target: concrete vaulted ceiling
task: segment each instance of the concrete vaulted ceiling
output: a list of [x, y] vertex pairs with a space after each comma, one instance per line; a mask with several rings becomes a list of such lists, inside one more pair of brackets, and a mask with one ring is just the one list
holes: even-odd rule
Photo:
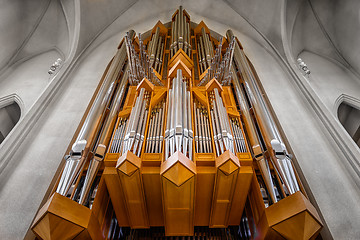
[[[65, 1], [41, 0], [32, 1], [28, 0], [9, 0], [1, 2], [0, 13], [0, 27], [3, 32], [9, 33], [0, 35], [0, 44], [7, 47], [1, 48], [0, 63], [0, 73], [6, 68], [19, 61], [25, 60], [54, 48], [65, 59], [75, 58], [102, 32], [124, 13], [131, 12], [133, 4], [140, 4], [146, 6], [154, 6], [151, 10], [147, 9], [140, 13], [134, 13], [128, 21], [134, 23], [144, 20], [149, 16], [172, 13], [179, 5], [183, 5], [189, 11], [224, 24], [228, 25], [259, 41], [265, 40], [284, 58], [296, 58], [302, 51], [306, 50], [327, 57], [353, 69], [358, 73], [360, 72], [360, 49], [356, 44], [360, 38], [359, 1], [351, 0], [338, 1], [334, 0], [274, 0], [264, 1], [260, 0], [186, 1], [162, 1], [156, 0], [150, 1], [128, 0], [124, 1], [108, 0], [102, 1], [80, 0]], [[243, 23], [237, 24], [230, 19], [229, 15], [238, 14], [250, 25], [245, 27]], [[254, 29], [263, 39], [261, 40], [253, 33]], [[292, 53], [286, 57], [286, 52]]]

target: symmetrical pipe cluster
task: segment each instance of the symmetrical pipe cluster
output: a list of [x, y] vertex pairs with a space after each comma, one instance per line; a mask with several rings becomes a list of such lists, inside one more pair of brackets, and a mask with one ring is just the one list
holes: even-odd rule
[[234, 147], [234, 140], [230, 129], [230, 125], [228, 119], [228, 115], [217, 88], [213, 88], [215, 89], [210, 93], [211, 108], [210, 113], [211, 117], [216, 151], [217, 156], [219, 156], [227, 150], [229, 150], [235, 154]]
[[165, 117], [165, 100], [163, 100], [160, 102], [152, 109], [150, 119], [149, 126], [148, 135], [146, 139], [146, 145], [145, 152], [148, 153], [161, 153], [162, 151], [163, 133], [164, 129]]
[[126, 153], [127, 151], [131, 151], [138, 156], [140, 156], [144, 139], [147, 118], [148, 112], [148, 107], [150, 94], [144, 89], [146, 88], [141, 88], [139, 94], [137, 98], [134, 106], [129, 117], [128, 123], [125, 132], [124, 140], [122, 150], [122, 154]]
[[[153, 34], [151, 39], [147, 47], [148, 54], [150, 57], [150, 66], [158, 72], [160, 73], [163, 60], [164, 45], [165, 39], [164, 40], [162, 36], [159, 36], [160, 29], [161, 28], [157, 27], [155, 33], [156, 34]], [[142, 47], [142, 42], [140, 39], [140, 50]]]
[[209, 68], [206, 74], [199, 84], [199, 86], [203, 86], [204, 85], [210, 80], [215, 77], [219, 83], [224, 86], [230, 85], [232, 77], [232, 73], [231, 70], [235, 41], [235, 37], [233, 37], [230, 42], [228, 47], [226, 49], [224, 56], [221, 56], [222, 42], [222, 38], [220, 39], [220, 43], [217, 48], [215, 54], [211, 59], [211, 63]]
[[109, 153], [120, 153], [122, 145], [124, 139], [126, 126], [127, 126], [128, 118], [121, 118], [115, 131], [112, 142], [111, 147], [109, 151]]
[[141, 35], [139, 35], [139, 48], [140, 50], [138, 55], [136, 51], [132, 42], [132, 36], [135, 35], [131, 32], [128, 32], [125, 38], [126, 47], [129, 65], [129, 83], [132, 85], [136, 85], [144, 78], [146, 78], [154, 84], [154, 85], [163, 86], [163, 84], [156, 75], [152, 66], [153, 64], [149, 58], [149, 57], [145, 50], [145, 46], [143, 44], [141, 39]]
[[182, 70], [178, 68], [177, 75], [172, 80], [172, 87], [169, 91], [168, 99], [167, 120], [165, 135], [165, 159], [171, 156], [174, 152], [179, 151], [186, 155], [192, 161], [192, 150], [193, 132], [192, 127], [190, 93], [188, 85], [189, 82], [182, 76]]
[[212, 140], [210, 130], [210, 126], [207, 109], [198, 101], [194, 100], [194, 114], [195, 134], [195, 138], [194, 136], [196, 151], [198, 153], [211, 153], [213, 152], [212, 147]]
[[171, 32], [170, 53], [170, 57], [173, 57], [175, 54], [179, 49], [183, 49], [185, 53], [189, 56], [191, 56], [191, 46], [190, 39], [191, 35], [190, 28], [190, 21], [184, 13], [182, 6], [181, 5], [178, 11], [179, 12], [175, 15], [175, 19], [172, 22], [171, 28], [172, 34]]
[[[196, 37], [200, 71], [207, 72], [198, 85], [203, 86], [214, 77], [222, 86], [232, 84], [241, 112], [241, 118], [233, 114], [229, 115], [220, 94], [221, 87], [217, 86], [208, 92], [209, 108], [194, 91], [194, 100], [191, 93], [194, 82], [190, 79], [184, 78], [181, 68], [177, 68], [176, 77], [169, 79], [169, 88], [166, 95], [165, 91], [150, 110], [150, 94], [145, 87], [139, 87], [138, 94], [130, 114], [126, 110], [118, 121], [113, 134], [114, 126], [126, 92], [127, 85], [138, 85], [144, 77], [157, 86], [163, 86], [154, 71], [161, 72], [165, 48], [166, 36], [160, 36], [160, 27], [157, 27], [146, 48], [139, 34], [139, 52], [133, 43], [134, 31], [128, 32], [123, 43], [112, 60], [95, 98], [69, 154], [56, 191], [64, 196], [68, 196], [86, 206], [94, 189], [96, 177], [112, 136], [112, 143], [109, 152], [123, 154], [129, 151], [140, 157], [142, 150], [147, 153], [162, 153], [164, 143], [165, 161], [178, 150], [193, 161], [193, 140], [196, 153], [214, 153], [218, 156], [228, 150], [234, 153], [243, 153], [248, 152], [246, 139], [242, 127], [244, 122], [248, 139], [260, 171], [266, 192], [272, 203], [278, 202], [280, 196], [292, 194], [300, 189], [291, 160], [291, 156], [287, 150], [267, 104], [263, 97], [255, 75], [244, 53], [230, 30], [227, 32], [228, 46], [222, 57], [223, 38], [214, 52], [213, 44], [204, 27]], [[190, 21], [181, 6], [172, 23], [170, 54], [172, 56], [180, 49], [190, 56], [191, 52], [190, 38], [191, 40]], [[85, 177], [81, 174], [88, 165]], [[281, 190], [274, 187], [280, 185]], [[283, 193], [279, 195], [276, 190]]]
[[234, 140], [236, 149], [236, 151], [242, 153], [247, 152], [246, 144], [245, 141], [240, 125], [240, 123], [237, 118], [232, 118], [230, 119], [231, 123], [231, 128], [234, 136]]
[[[292, 194], [300, 190], [291, 161], [290, 157], [273, 118], [269, 110], [269, 108], [262, 95], [255, 76], [243, 51], [236, 41], [234, 52], [234, 66], [233, 70], [240, 75], [233, 74], [235, 91], [244, 119], [249, 127], [250, 139], [255, 157], [257, 161], [266, 186], [271, 199], [273, 203], [278, 201], [274, 188], [274, 183], [272, 179], [268, 159], [276, 171], [284, 186], [284, 192], [288, 194]], [[228, 30], [227, 35], [228, 39], [233, 39], [233, 33]], [[253, 117], [248, 110], [250, 107], [253, 109], [256, 117]], [[243, 80], [244, 88], [242, 88], [238, 76]], [[267, 157], [264, 156], [266, 151], [268, 152]], [[256, 123], [260, 128], [255, 128]], [[248, 102], [246, 98], [250, 100]], [[261, 142], [258, 138], [261, 138]]]
[[201, 74], [207, 70], [211, 65], [211, 60], [214, 56], [214, 49], [212, 41], [211, 41], [209, 36], [206, 32], [204, 27], [202, 27], [201, 30], [201, 34], [197, 39], [198, 55], [199, 59], [200, 71]]

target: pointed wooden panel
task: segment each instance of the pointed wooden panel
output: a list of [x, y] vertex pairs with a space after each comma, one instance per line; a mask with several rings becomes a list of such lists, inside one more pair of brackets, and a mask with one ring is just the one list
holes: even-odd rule
[[141, 164], [141, 159], [134, 154], [130, 151], [126, 151], [119, 159], [116, 166], [117, 170], [120, 180], [124, 196], [126, 207], [128, 217], [131, 228], [149, 228], [149, 223], [142, 181], [140, 170]]
[[31, 228], [34, 233], [41, 239], [75, 239], [83, 233], [86, 232], [88, 239], [104, 239], [102, 235], [99, 223], [97, 218], [90, 209], [76, 202], [57, 193], [54, 193], [39, 211]]
[[223, 89], [220, 83], [214, 78], [208, 82], [205, 87], [207, 92], [211, 92], [212, 91], [216, 88], [217, 88], [220, 94], [223, 90]]
[[[307, 239], [314, 238], [319, 232], [323, 226], [318, 214], [316, 210], [305, 196], [299, 191], [264, 209], [265, 211], [262, 217], [260, 222], [264, 225], [262, 229], [270, 234], [274, 235], [276, 233], [287, 239]], [[264, 229], [268, 227], [268, 230]]]
[[232, 91], [231, 87], [227, 86], [223, 86], [222, 99], [223, 97], [225, 107], [227, 111], [227, 113], [231, 115], [233, 117], [239, 117], [240, 115], [237, 109], [236, 103], [234, 97], [232, 93]]
[[117, 169], [122, 172], [128, 176], [131, 176], [135, 171], [139, 169], [139, 168], [129, 161], [127, 160], [125, 160]]
[[215, 160], [217, 171], [216, 171], [214, 191], [211, 211], [210, 222], [209, 227], [226, 227], [228, 226], [230, 210], [232, 203], [234, 191], [240, 167], [240, 164], [238, 159], [234, 154], [227, 150]]
[[152, 34], [155, 34], [157, 26], [158, 28], [159, 26], [160, 31], [159, 32], [160, 34], [165, 35], [167, 34], [168, 30], [163, 24], [160, 20], [159, 20], [153, 28], [152, 30]]
[[180, 60], [188, 69], [192, 70], [194, 66], [194, 64], [193, 62], [185, 52], [181, 49], [179, 49], [169, 61], [168, 68], [169, 69], [170, 69]]
[[145, 88], [146, 91], [151, 92], [154, 90], [154, 84], [151, 83], [147, 78], [143, 78], [143, 80], [139, 83], [137, 87], [137, 91], [140, 91], [141, 88]]
[[162, 192], [165, 227], [165, 234], [168, 236], [188, 236], [193, 235], [194, 227], [194, 210], [195, 188], [196, 167], [194, 162], [193, 162], [180, 152], [175, 152], [172, 156], [162, 163], [161, 168], [161, 176]]
[[197, 34], [201, 34], [201, 29], [204, 28], [206, 33], [209, 34], [210, 34], [210, 31], [206, 24], [202, 21], [201, 21], [194, 30], [194, 33]]
[[188, 180], [194, 176], [194, 173], [192, 172], [179, 162], [175, 163], [170, 169], [163, 174], [163, 176], [173, 183], [179, 187], [180, 186]]
[[193, 87], [192, 90], [194, 95], [198, 101], [200, 101], [201, 104], [205, 106], [208, 106], [208, 102], [207, 98], [205, 94], [205, 88], [203, 87]]
[[53, 214], [49, 213], [47, 213], [42, 219], [33, 229], [41, 239], [50, 239], [52, 240], [59, 239], [59, 236], [61, 236], [61, 239], [72, 239], [85, 229], [84, 228], [69, 221], [63, 219]]
[[308, 212], [304, 211], [276, 225], [272, 227], [272, 228], [283, 236], [287, 239], [291, 240], [292, 239], [301, 239], [306, 240], [311, 238], [321, 227], [317, 222]]
[[180, 60], [178, 60], [172, 67], [169, 71], [168, 76], [168, 77], [173, 78], [177, 75], [177, 70], [179, 69], [183, 70], [182, 71], [183, 76], [187, 78], [191, 78], [191, 70]]

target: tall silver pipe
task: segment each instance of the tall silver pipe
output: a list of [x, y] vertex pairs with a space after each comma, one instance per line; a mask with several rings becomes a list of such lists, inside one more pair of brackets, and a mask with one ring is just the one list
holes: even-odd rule
[[160, 60], [159, 61], [160, 55], [162, 42], [162, 38], [160, 35], [159, 40], [159, 42], [158, 40], [157, 46], [155, 58], [155, 63], [154, 68], [157, 72], [158, 71], [157, 69], [159, 64]]
[[179, 17], [178, 18], [179, 14], [176, 14], [175, 17], [175, 22], [174, 27], [175, 25], [174, 36], [174, 55], [178, 50], [178, 39], [179, 33], [178, 35], [179, 27], [178, 25]]
[[164, 43], [161, 44], [161, 49], [159, 59], [159, 66], [157, 71], [160, 73], [161, 71], [163, 60], [163, 55], [164, 47]]
[[174, 54], [174, 48], [173, 50], [174, 46], [174, 35], [175, 33], [174, 28], [175, 24], [174, 26], [174, 21], [172, 21], [171, 24], [171, 33], [170, 48], [170, 57], [171, 59]]
[[189, 140], [189, 145], [188, 150], [189, 148], [189, 155], [188, 153], [189, 159], [193, 160], [192, 159], [193, 147], [193, 133], [191, 113], [191, 96], [190, 91], [187, 91], [187, 106], [188, 112], [187, 110], [188, 122]]
[[149, 54], [150, 56], [150, 64], [152, 67], [155, 60], [155, 56], [157, 48], [158, 41], [160, 28], [158, 27], [157, 26], [155, 33], [153, 42], [151, 48], [152, 46], [151, 50], [151, 54]]
[[110, 140], [111, 134], [111, 130], [116, 120], [116, 117], [120, 109], [121, 104], [125, 94], [125, 87], [127, 83], [128, 76], [126, 70], [123, 75], [119, 85], [116, 91], [113, 104], [112, 104], [110, 112], [105, 122], [104, 126], [102, 130], [96, 147], [95, 148], [95, 153], [94, 157], [90, 162], [85, 179], [80, 195], [80, 199], [79, 203], [84, 205], [88, 195], [94, 180], [100, 167], [101, 163], [104, 158], [106, 150]]
[[207, 60], [206, 50], [204, 46], [203, 39], [203, 37], [198, 38], [200, 39], [200, 45], [201, 49], [202, 57], [203, 70], [205, 71], [208, 67], [209, 66]]
[[184, 21], [183, 15], [183, 11], [182, 6], [179, 7], [179, 11], [178, 16], [179, 16], [178, 20], [179, 28], [179, 33], [178, 42], [179, 48], [183, 49], [184, 45], [183, 47], [184, 36], [184, 32], [183, 25], [184, 27], [183, 19]]
[[[78, 175], [87, 156], [82, 156], [82, 152], [92, 139], [89, 139], [94, 131], [99, 127], [98, 123], [99, 119], [103, 119], [104, 115], [103, 114], [109, 102], [115, 87], [115, 81], [117, 81], [118, 77], [123, 66], [126, 58], [126, 44], [124, 43], [117, 52], [108, 70], [106, 75], [93, 103], [85, 120], [74, 144], [73, 144], [69, 159], [64, 163], [71, 166], [65, 166], [70, 171], [66, 173], [66, 177], [61, 178], [61, 180], [58, 185], [57, 192], [62, 195], [66, 195], [71, 185], [75, 179]], [[135, 34], [131, 29], [130, 36], [133, 38]]]
[[[283, 181], [285, 186], [288, 190], [290, 194], [294, 193], [293, 188], [290, 183], [292, 178], [287, 177], [284, 167], [287, 167], [288, 165], [282, 163], [287, 153], [286, 147], [282, 142], [281, 137], [276, 126], [274, 121], [268, 109], [269, 109], [263, 98], [259, 87], [253, 74], [250, 66], [243, 51], [240, 48], [237, 43], [235, 43], [234, 56], [235, 60], [239, 66], [242, 76], [244, 80], [244, 84], [246, 89], [250, 93], [249, 96], [251, 101], [255, 112], [258, 117], [257, 120], [261, 123], [262, 129], [265, 134], [265, 141], [275, 152], [277, 159], [271, 159], [276, 170]], [[227, 33], [230, 37], [232, 33], [228, 31]], [[296, 186], [297, 187], [297, 182], [292, 183]]]

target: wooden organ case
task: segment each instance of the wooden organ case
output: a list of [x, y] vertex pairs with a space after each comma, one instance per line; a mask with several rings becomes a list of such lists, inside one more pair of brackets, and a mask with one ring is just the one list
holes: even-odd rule
[[[190, 15], [180, 7], [173, 15], [170, 23], [164, 25], [159, 21], [152, 30], [136, 37], [134, 31], [129, 31], [120, 44], [116, 54], [109, 64], [103, 76], [65, 157], [65, 163], [50, 197], [38, 212], [31, 228], [38, 239], [135, 239], [142, 238], [135, 233], [148, 228], [145, 239], [151, 239], [151, 229], [161, 229], [157, 236], [180, 236], [184, 239], [193, 239], [200, 236], [213, 239], [316, 239], [323, 225], [316, 210], [308, 199], [277, 126], [261, 91], [259, 80], [238, 39], [228, 30], [225, 38], [211, 32], [204, 22], [197, 24], [190, 22]], [[228, 231], [232, 226], [237, 226], [239, 231]], [[205, 233], [198, 233], [199, 226]]]

